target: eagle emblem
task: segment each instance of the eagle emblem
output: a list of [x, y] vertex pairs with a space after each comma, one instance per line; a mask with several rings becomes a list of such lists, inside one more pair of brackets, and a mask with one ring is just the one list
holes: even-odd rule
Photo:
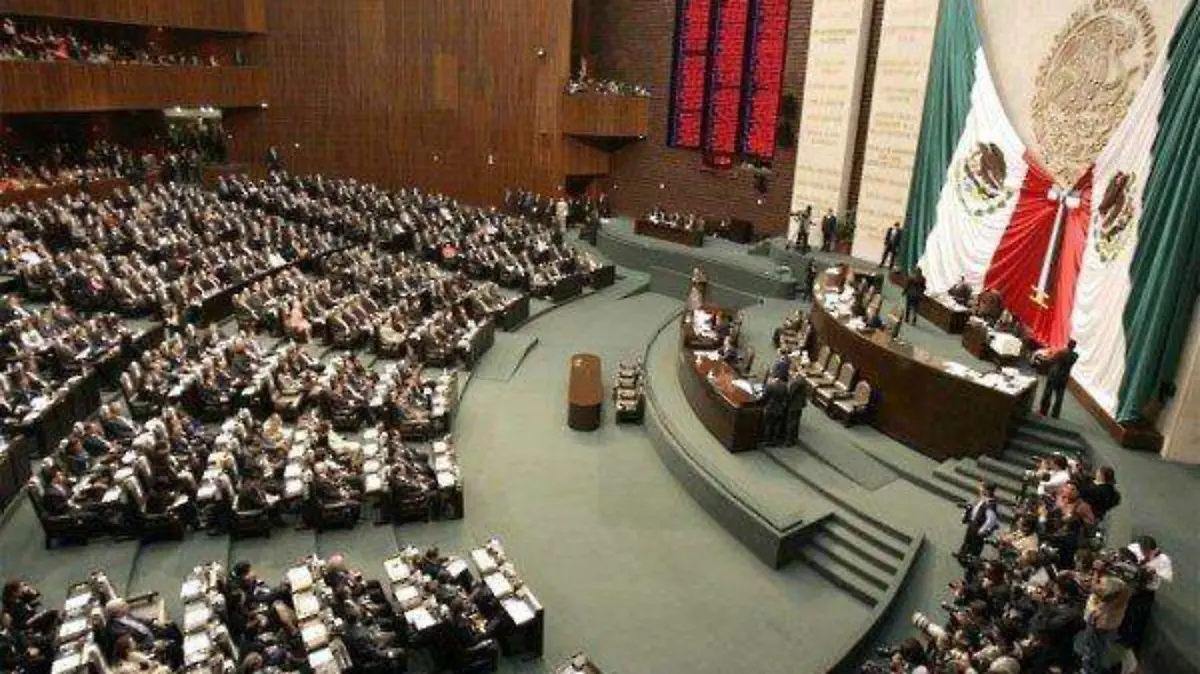
[[1004, 152], [994, 143], [979, 142], [967, 156], [956, 166], [956, 191], [963, 208], [974, 217], [981, 217], [995, 212], [1006, 206], [1014, 197], [1014, 190], [1005, 184], [1009, 173]]
[[1134, 181], [1134, 174], [1118, 171], [1112, 177], [1105, 188], [1101, 202], [1092, 215], [1092, 226], [1096, 252], [1103, 263], [1108, 263], [1120, 255], [1135, 229], [1134, 202], [1130, 194]]

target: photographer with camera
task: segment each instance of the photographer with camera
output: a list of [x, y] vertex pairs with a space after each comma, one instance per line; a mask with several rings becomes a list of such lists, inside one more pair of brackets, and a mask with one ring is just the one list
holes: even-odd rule
[[965, 508], [961, 521], [967, 525], [962, 543], [955, 556], [965, 565], [980, 556], [987, 538], [998, 529], [999, 525], [995, 484], [980, 482], [977, 486], [977, 499]]
[[1134, 582], [1134, 589], [1119, 630], [1118, 642], [1128, 648], [1131, 653], [1139, 650], [1148, 624], [1156, 593], [1164, 583], [1170, 583], [1173, 579], [1173, 569], [1170, 557], [1160, 550], [1156, 541], [1152, 536], [1144, 535], [1139, 537], [1125, 549], [1136, 561], [1139, 572]]
[[1080, 582], [1090, 590], [1084, 612], [1085, 628], [1076, 640], [1075, 649], [1081, 659], [1081, 674], [1103, 674], [1106, 670], [1106, 655], [1115, 641], [1134, 590], [1127, 582], [1110, 571], [1110, 560], [1099, 559], [1093, 562], [1091, 575], [1086, 580], [1079, 578]]

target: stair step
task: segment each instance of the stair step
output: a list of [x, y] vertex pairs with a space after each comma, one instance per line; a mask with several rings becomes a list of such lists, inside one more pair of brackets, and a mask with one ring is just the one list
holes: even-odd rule
[[1080, 435], [1079, 429], [1069, 422], [1066, 422], [1048, 417], [1031, 414], [1024, 417], [1019, 423], [1018, 428], [1025, 429], [1032, 429], [1047, 433], [1055, 434], [1070, 439], [1078, 439]]
[[904, 556], [895, 556], [892, 550], [878, 546], [875, 541], [860, 536], [856, 530], [837, 522], [831, 518], [824, 523], [824, 530], [819, 534], [831, 538], [861, 559], [889, 576], [897, 572], [899, 563]]
[[832, 517], [825, 521], [826, 528], [842, 536], [851, 538], [856, 537], [871, 544], [880, 551], [880, 556], [886, 559], [901, 560], [905, 555], [906, 549], [911, 540], [901, 540], [890, 533], [873, 527], [870, 522], [844, 510], [834, 511]]
[[981, 467], [986, 469], [992, 473], [1003, 475], [1019, 484], [1023, 478], [1026, 468], [1018, 464], [1006, 462], [998, 457], [986, 455], [977, 458], [977, 462]]
[[850, 571], [850, 567], [844, 565], [821, 548], [813, 545], [807, 545], [801, 550], [800, 557], [807, 565], [827, 580], [871, 608], [875, 607], [882, 592], [876, 587]]
[[1049, 433], [1020, 428], [1011, 436], [1010, 441], [1020, 441], [1032, 446], [1041, 447], [1043, 452], [1060, 452], [1070, 455], [1085, 455], [1088, 451], [1086, 446], [1077, 440], [1070, 439]]
[[1014, 447], [1010, 446], [994, 457], [997, 462], [1007, 465], [1014, 469], [1022, 472], [1034, 468], [1042, 455], [1035, 455]]
[[976, 461], [959, 463], [953, 469], [960, 474], [976, 480], [981, 480], [995, 484], [999, 495], [1009, 495], [1014, 504], [1021, 490], [1021, 484], [1019, 480], [1014, 480], [1004, 473], [993, 471]]
[[[1023, 454], [1031, 459], [1037, 459], [1060, 451], [1059, 448], [1046, 446], [1045, 444], [1027, 439], [1018, 435], [1009, 439], [1005, 449]], [[1066, 451], [1062, 454], [1069, 456], [1073, 455], [1071, 451]]]
[[819, 549], [829, 557], [835, 560], [850, 573], [882, 592], [886, 590], [891, 580], [891, 575], [872, 565], [863, 561], [852, 546], [846, 544], [825, 532], [819, 532], [809, 540], [808, 545]]
[[[934, 470], [934, 477], [946, 484], [956, 486], [964, 495], [959, 502], [967, 503], [973, 501], [977, 496], [975, 490], [978, 479], [966, 476], [957, 472], [953, 466], [948, 469], [945, 464]], [[997, 491], [998, 515], [1003, 522], [1013, 522], [1014, 516], [1015, 498], [1006, 495]]]
[[[972, 475], [972, 470], [970, 466], [965, 464], [957, 464], [947, 469], [944, 465], [934, 471], [935, 477], [957, 484], [964, 489], [971, 491], [972, 495], [971, 500], [975, 499], [975, 491], [981, 478], [979, 474]], [[1015, 506], [1015, 494], [1010, 496], [998, 489], [996, 497], [1001, 506]]]

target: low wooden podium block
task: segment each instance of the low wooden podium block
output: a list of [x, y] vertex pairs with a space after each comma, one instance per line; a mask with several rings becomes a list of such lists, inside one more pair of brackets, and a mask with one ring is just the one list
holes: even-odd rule
[[600, 357], [592, 354], [576, 354], [571, 357], [568, 390], [568, 426], [574, 430], [591, 431], [599, 428], [604, 394]]

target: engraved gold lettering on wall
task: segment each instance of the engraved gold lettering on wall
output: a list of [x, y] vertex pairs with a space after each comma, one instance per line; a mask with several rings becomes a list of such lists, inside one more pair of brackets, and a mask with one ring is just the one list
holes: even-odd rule
[[1033, 129], [1042, 150], [1044, 164], [1060, 182], [1071, 183], [1092, 163], [1124, 116], [1157, 55], [1157, 33], [1152, 16], [1141, 0], [1093, 0], [1072, 14], [1065, 27], [1056, 37], [1039, 68], [1032, 107]]
[[862, 73], [865, 61], [866, 36], [869, 25], [871, 0], [815, 0], [813, 7], [806, 80], [792, 198], [793, 210], [800, 210], [810, 203], [818, 213], [827, 208], [843, 209], [846, 202], [854, 137], [861, 92]]
[[863, 165], [863, 172], [856, 218], [857, 224], [852, 252], [857, 257], [877, 260], [881, 256], [883, 236], [890, 224], [904, 219], [912, 171], [920, 130], [926, 85], [939, 4], [938, 0], [888, 0], [885, 6]]

